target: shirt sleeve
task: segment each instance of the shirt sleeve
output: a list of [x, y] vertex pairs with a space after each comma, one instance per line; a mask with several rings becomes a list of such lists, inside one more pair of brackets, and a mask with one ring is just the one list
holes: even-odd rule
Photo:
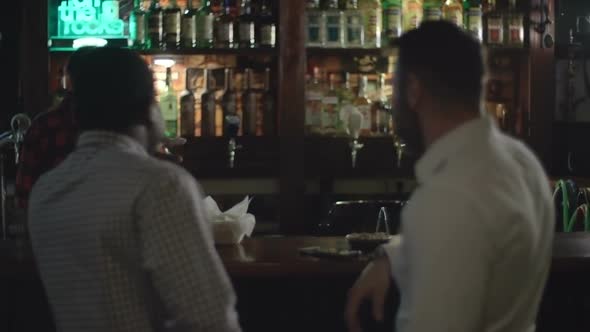
[[202, 196], [196, 182], [189, 174], [179, 173], [154, 181], [141, 196], [136, 207], [139, 216], [138, 225], [142, 250], [143, 264], [148, 269], [153, 284], [170, 317], [177, 327], [183, 331], [240, 331], [237, 313], [235, 309], [236, 299], [232, 286], [214, 246], [211, 230], [205, 217], [202, 202]]
[[438, 188], [442, 190], [430, 190], [426, 193], [418, 193], [409, 203], [403, 217], [402, 242], [389, 245], [384, 248], [390, 260], [394, 277], [400, 286], [401, 294], [401, 303], [397, 319], [397, 331], [406, 332], [441, 331], [465, 332], [480, 331], [479, 326], [483, 312], [487, 278], [489, 271], [492, 244], [486, 229], [486, 213], [472, 198], [450, 188]]

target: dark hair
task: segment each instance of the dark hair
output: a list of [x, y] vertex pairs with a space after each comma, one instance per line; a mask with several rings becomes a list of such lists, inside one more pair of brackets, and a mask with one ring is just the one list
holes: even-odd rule
[[479, 103], [482, 95], [482, 90], [484, 70], [484, 65], [480, 43], [474, 38], [450, 22], [440, 21], [429, 21], [421, 24], [419, 28], [408, 32], [401, 36], [397, 44], [399, 48], [399, 67], [402, 73], [414, 73], [435, 97], [442, 100], [466, 103]]
[[102, 130], [122, 132], [134, 125], [150, 123], [150, 106], [154, 100], [153, 74], [146, 63], [139, 54], [129, 50], [116, 48], [97, 48], [84, 56], [84, 60], [79, 70], [79, 75], [73, 95], [77, 117], [81, 130]]
[[77, 83], [80, 73], [81, 68], [84, 66], [84, 60], [88, 54], [95, 50], [95, 47], [82, 47], [73, 52], [68, 59], [65, 69], [70, 78], [73, 87]]

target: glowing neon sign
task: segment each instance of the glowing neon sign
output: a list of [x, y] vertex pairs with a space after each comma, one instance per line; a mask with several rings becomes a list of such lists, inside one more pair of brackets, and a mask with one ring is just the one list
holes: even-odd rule
[[65, 37], [99, 36], [104, 37], [124, 37], [125, 22], [119, 18], [119, 1], [115, 0], [64, 0], [58, 7], [58, 37]]

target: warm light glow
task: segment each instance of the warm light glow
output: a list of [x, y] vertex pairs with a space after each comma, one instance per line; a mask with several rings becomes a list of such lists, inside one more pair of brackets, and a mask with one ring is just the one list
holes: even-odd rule
[[73, 48], [76, 49], [83, 47], [103, 47], [107, 45], [108, 41], [102, 38], [90, 37], [85, 37], [83, 38], [75, 39], [73, 42]]
[[160, 58], [158, 59], [154, 59], [154, 64], [168, 68], [174, 66], [176, 62], [175, 61], [174, 59], [166, 58]]

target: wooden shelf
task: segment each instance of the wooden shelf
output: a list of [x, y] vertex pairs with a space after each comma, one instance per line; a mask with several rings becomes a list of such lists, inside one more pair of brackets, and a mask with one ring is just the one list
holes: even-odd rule
[[362, 56], [369, 55], [382, 56], [386, 56], [390, 55], [392, 49], [382, 48], [331, 48], [311, 47], [307, 47], [307, 55], [328, 56]]
[[[243, 48], [221, 49], [217, 48], [205, 49], [179, 49], [165, 50], [159, 49], [141, 50], [137, 50], [138, 53], [145, 55], [224, 55], [247, 56], [271, 56], [278, 55], [278, 48], [249, 48], [247, 49]], [[55, 48], [50, 50], [51, 53], [66, 53], [64, 54], [75, 52], [71, 49], [65, 49]]]

